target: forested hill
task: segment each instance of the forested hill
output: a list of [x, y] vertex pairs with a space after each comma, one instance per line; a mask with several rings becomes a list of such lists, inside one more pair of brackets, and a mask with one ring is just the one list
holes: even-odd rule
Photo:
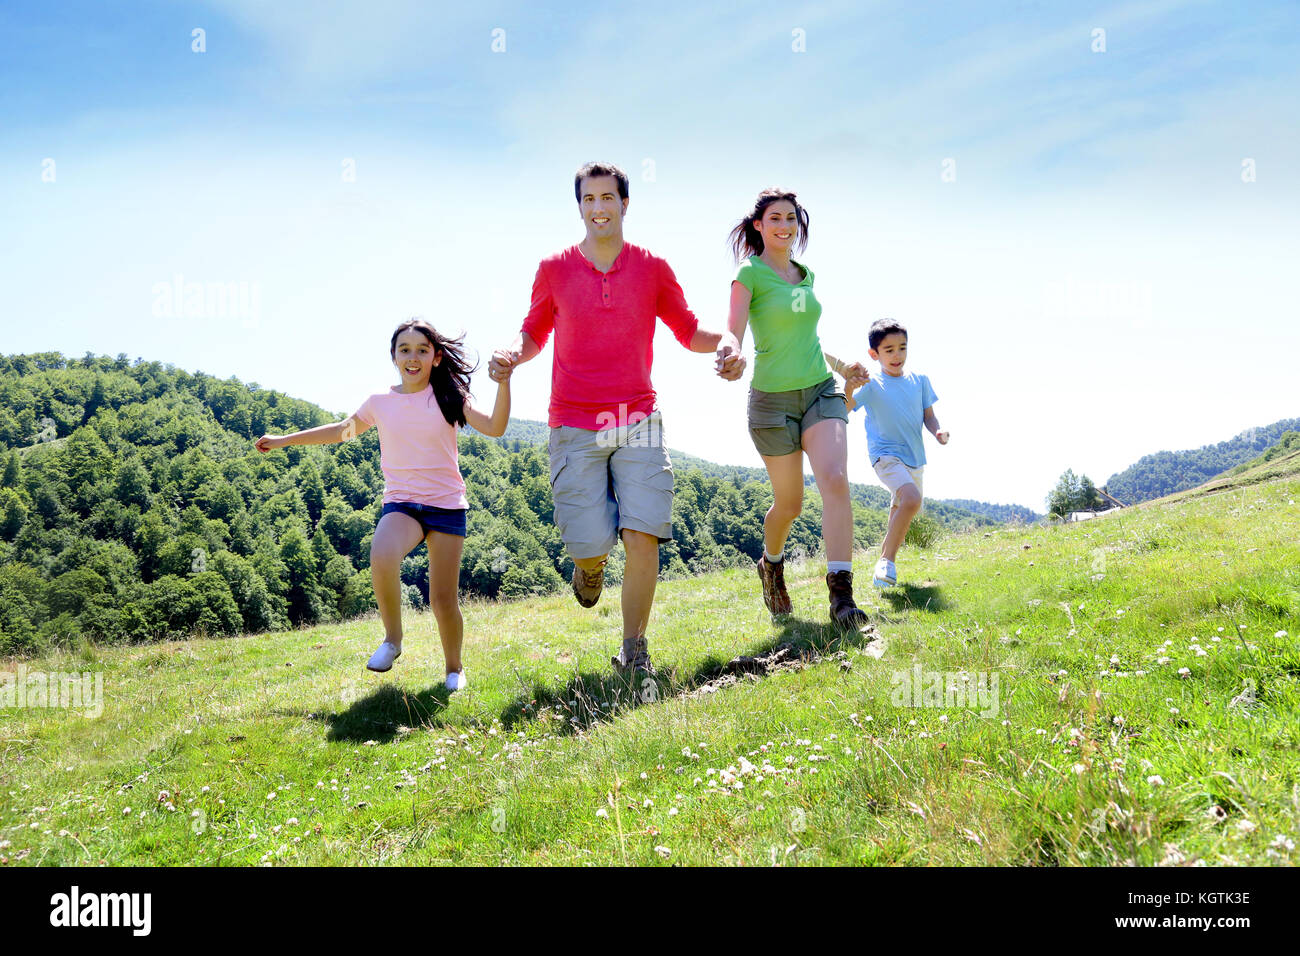
[[[368, 557], [383, 488], [376, 429], [340, 446], [296, 446], [262, 455], [252, 447], [257, 436], [313, 427], [341, 417], [273, 390], [137, 359], [46, 353], [0, 357], [0, 653], [93, 640], [146, 640], [202, 633], [254, 632], [344, 619], [374, 608]], [[492, 440], [468, 431], [459, 440], [471, 508], [460, 582], [464, 592], [491, 597], [513, 597], [559, 590], [572, 570], [553, 523], [546, 450], [531, 443]], [[662, 548], [663, 575], [670, 578], [751, 563], [760, 554], [762, 516], [772, 500], [769, 483], [680, 468], [674, 505], [674, 540]], [[883, 489], [857, 489], [854, 539], [860, 548], [881, 539], [885, 521]], [[812, 489], [791, 534], [790, 547], [812, 553], [820, 547], [820, 499]], [[404, 599], [422, 605], [427, 594], [427, 560], [422, 549], [403, 563]], [[937, 522], [960, 528], [992, 523], [988, 518], [937, 506], [917, 533], [933, 536]], [[614, 584], [621, 580], [621, 558], [616, 550], [607, 573]]]
[[1277, 443], [1286, 431], [1300, 429], [1300, 418], [1284, 419], [1264, 427], [1248, 429], [1228, 440], [1196, 449], [1177, 451], [1164, 451], [1145, 456], [1128, 468], [1112, 476], [1105, 485], [1107, 492], [1127, 505], [1161, 497], [1201, 485], [1208, 480], [1254, 459]]

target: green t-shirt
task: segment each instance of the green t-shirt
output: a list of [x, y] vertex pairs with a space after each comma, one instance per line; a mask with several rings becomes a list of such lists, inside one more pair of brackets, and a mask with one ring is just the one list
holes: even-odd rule
[[777, 392], [803, 389], [824, 381], [831, 374], [824, 358], [816, 330], [822, 309], [813, 292], [814, 275], [811, 269], [798, 263], [804, 273], [803, 281], [792, 286], [757, 256], [751, 256], [740, 265], [735, 278], [752, 292], [748, 323], [753, 332], [755, 355], [752, 387], [760, 391]]

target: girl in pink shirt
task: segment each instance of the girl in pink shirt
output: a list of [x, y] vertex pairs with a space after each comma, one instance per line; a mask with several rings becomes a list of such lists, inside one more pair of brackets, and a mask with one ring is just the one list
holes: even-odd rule
[[263, 435], [255, 445], [262, 452], [291, 445], [328, 444], [347, 440], [377, 425], [379, 432], [385, 491], [380, 518], [371, 545], [372, 582], [386, 636], [366, 666], [373, 671], [387, 672], [401, 652], [402, 638], [399, 568], [403, 559], [424, 540], [429, 553], [429, 600], [438, 625], [446, 666], [446, 688], [454, 691], [466, 686], [461, 656], [463, 621], [458, 602], [458, 581], [466, 529], [466, 487], [458, 468], [457, 429], [468, 424], [484, 435], [498, 437], [505, 432], [510, 410], [509, 370], [492, 373], [499, 387], [491, 416], [474, 406], [469, 390], [470, 367], [464, 355], [461, 339], [449, 339], [418, 317], [399, 324], [390, 341], [390, 355], [402, 382], [387, 392], [373, 394], [346, 420], [283, 436]]

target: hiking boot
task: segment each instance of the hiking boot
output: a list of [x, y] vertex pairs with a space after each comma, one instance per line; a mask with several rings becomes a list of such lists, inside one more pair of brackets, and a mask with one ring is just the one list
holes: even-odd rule
[[575, 564], [572, 580], [572, 590], [580, 606], [587, 608], [593, 607], [598, 601], [603, 588], [604, 562], [595, 572], [587, 572]]
[[827, 574], [826, 578], [830, 599], [830, 615], [832, 622], [843, 628], [859, 629], [869, 622], [868, 615], [855, 605], [852, 590], [852, 580], [853, 576], [851, 571], [840, 571]]
[[656, 676], [656, 672], [650, 660], [647, 649], [647, 640], [643, 637], [637, 637], [634, 642], [625, 641], [617, 657], [611, 658], [611, 663], [620, 674], [641, 673], [651, 677]]
[[764, 554], [755, 565], [761, 582], [764, 603], [771, 614], [792, 614], [792, 604], [785, 585], [783, 574], [784, 560], [773, 563], [768, 562]]

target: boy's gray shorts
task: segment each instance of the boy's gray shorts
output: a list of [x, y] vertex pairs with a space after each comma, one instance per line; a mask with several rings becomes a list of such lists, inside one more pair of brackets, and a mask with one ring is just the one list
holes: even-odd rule
[[626, 528], [656, 536], [661, 543], [672, 540], [671, 520], [674, 480], [671, 461], [663, 434], [661, 413], [657, 410], [636, 424], [597, 431], [568, 426], [552, 427], [549, 441], [550, 477], [554, 506], [554, 519], [571, 558], [598, 557], [612, 551], [620, 529]]

